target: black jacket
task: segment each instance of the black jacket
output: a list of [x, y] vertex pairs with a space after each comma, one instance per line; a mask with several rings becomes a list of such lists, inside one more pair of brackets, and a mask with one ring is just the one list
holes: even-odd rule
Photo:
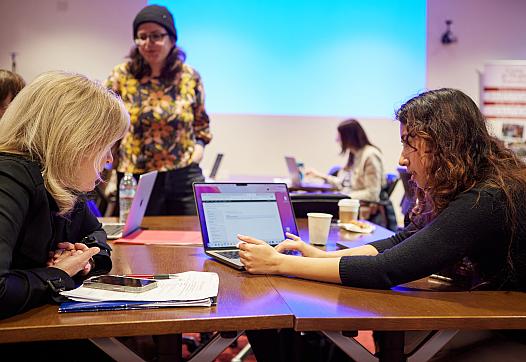
[[84, 200], [80, 200], [73, 211], [66, 217], [57, 216], [58, 206], [45, 188], [39, 164], [20, 156], [0, 152], [0, 318], [4, 318], [53, 301], [59, 289], [71, 289], [75, 287], [75, 280], [62, 270], [46, 266], [50, 251], [56, 250], [57, 243], [67, 241], [72, 243], [82, 242], [90, 246], [98, 246], [102, 251], [94, 257], [95, 267], [89, 275], [108, 273], [111, 269], [110, 248], [106, 242], [106, 235], [96, 217], [91, 213]]

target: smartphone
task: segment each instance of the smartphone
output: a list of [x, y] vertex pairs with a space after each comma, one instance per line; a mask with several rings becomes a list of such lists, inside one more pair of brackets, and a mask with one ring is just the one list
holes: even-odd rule
[[83, 284], [86, 287], [91, 288], [125, 292], [141, 293], [153, 289], [157, 287], [157, 283], [155, 280], [126, 277], [120, 276], [105, 275], [101, 276], [98, 276], [85, 280]]

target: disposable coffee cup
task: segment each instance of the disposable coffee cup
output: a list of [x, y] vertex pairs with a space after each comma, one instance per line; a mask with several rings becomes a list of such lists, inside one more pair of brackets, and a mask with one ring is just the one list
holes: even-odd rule
[[358, 219], [360, 204], [359, 200], [355, 199], [342, 199], [338, 202], [339, 210], [339, 215], [340, 223], [349, 223], [354, 220]]
[[331, 214], [321, 213], [307, 213], [308, 221], [309, 237], [311, 244], [322, 245], [326, 245], [329, 233], [332, 216]]

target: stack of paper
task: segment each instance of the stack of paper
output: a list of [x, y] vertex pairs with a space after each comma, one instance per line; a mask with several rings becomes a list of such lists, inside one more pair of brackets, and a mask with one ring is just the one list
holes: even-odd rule
[[123, 292], [82, 287], [60, 293], [74, 301], [60, 304], [59, 312], [94, 311], [103, 310], [138, 309], [167, 307], [190, 306], [210, 306], [215, 303], [218, 292], [219, 278], [216, 273], [191, 271], [172, 275], [170, 279], [157, 280], [158, 286], [154, 289], [139, 293]]

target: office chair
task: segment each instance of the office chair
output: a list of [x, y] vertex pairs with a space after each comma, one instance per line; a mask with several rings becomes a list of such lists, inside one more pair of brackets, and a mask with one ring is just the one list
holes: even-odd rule
[[291, 193], [290, 196], [294, 212], [296, 217], [301, 218], [307, 217], [307, 213], [312, 212], [318, 212], [331, 214], [335, 220], [338, 219], [339, 212], [338, 203], [341, 199], [349, 198], [348, 195], [337, 193]]
[[329, 175], [333, 176], [337, 176], [338, 173], [341, 168], [341, 166], [340, 165], [336, 165], [332, 167], [331, 167], [327, 173]]
[[398, 231], [398, 226], [396, 216], [392, 202], [390, 198], [400, 178], [395, 174], [390, 173], [386, 175], [386, 182], [382, 188], [380, 194], [380, 199], [378, 202], [366, 201], [360, 201], [361, 206], [365, 206], [371, 208], [371, 215], [369, 220], [392, 231]]
[[[380, 192], [380, 200], [377, 202], [360, 200], [361, 207], [367, 207], [371, 210], [369, 220], [390, 230], [397, 231], [398, 227], [395, 211], [390, 198], [400, 178], [399, 176], [393, 173], [388, 173], [386, 176], [386, 181]], [[319, 211], [330, 213], [337, 218], [338, 212], [338, 208], [337, 203], [339, 200], [335, 202], [335, 206], [329, 206], [330, 202], [325, 200], [326, 204], [322, 206], [320, 201], [319, 207], [325, 207], [326, 211]], [[342, 166], [334, 166], [329, 170], [328, 174], [336, 176]], [[296, 216], [300, 218], [304, 216]], [[294, 207], [294, 202], [291, 198]], [[299, 209], [301, 213], [303, 210]]]
[[98, 217], [102, 217], [102, 215], [95, 201], [91, 199], [85, 200], [88, 207], [94, 216]]

